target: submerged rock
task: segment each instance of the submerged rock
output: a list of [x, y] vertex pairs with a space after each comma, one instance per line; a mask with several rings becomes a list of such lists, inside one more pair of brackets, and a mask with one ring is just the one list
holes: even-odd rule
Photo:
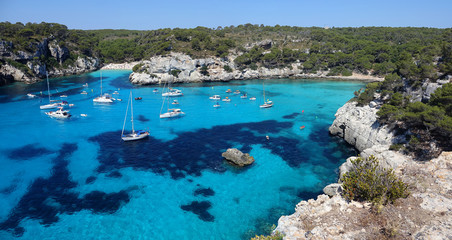
[[228, 148], [226, 152], [222, 153], [222, 156], [227, 160], [235, 165], [242, 167], [245, 166], [252, 164], [254, 161], [254, 157], [251, 156], [247, 153], [243, 153], [239, 150], [235, 148]]

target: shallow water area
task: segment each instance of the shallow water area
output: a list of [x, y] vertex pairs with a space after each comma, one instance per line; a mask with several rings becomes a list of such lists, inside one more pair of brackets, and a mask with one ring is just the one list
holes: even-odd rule
[[[268, 234], [280, 216], [293, 213], [296, 202], [316, 196], [326, 184], [336, 181], [338, 166], [355, 151], [338, 138], [329, 136], [328, 130], [337, 109], [353, 96], [353, 92], [364, 86], [361, 82], [286, 79], [237, 81], [222, 83], [202, 83], [171, 86], [183, 91], [184, 96], [171, 98], [167, 103], [161, 95], [164, 86], [132, 86], [128, 80], [129, 71], [103, 70], [102, 74], [103, 92], [111, 93], [113, 98], [123, 99], [110, 104], [96, 104], [91, 100], [100, 94], [100, 71], [78, 76], [50, 79], [51, 98], [65, 100], [75, 105], [67, 108], [73, 116], [68, 119], [59, 120], [48, 117], [38, 106], [49, 103], [46, 81], [30, 85], [18, 83], [0, 88], [0, 117], [2, 121], [0, 136], [4, 140], [0, 148], [0, 239], [100, 239], [248, 239], [257, 234]], [[120, 139], [130, 91], [142, 100], [132, 99], [135, 129], [150, 130], [150, 137], [139, 141], [125, 142]], [[221, 153], [232, 146], [249, 153], [256, 159], [252, 165], [241, 169], [230, 165], [221, 157]], [[160, 119], [159, 114], [169, 108], [180, 108], [186, 115], [176, 119]], [[215, 94], [230, 98], [230, 102], [218, 101], [220, 107], [214, 108], [216, 102], [208, 98]], [[265, 87], [265, 98], [274, 102], [273, 108], [263, 109], [258, 106], [264, 102], [263, 91]], [[130, 110], [124, 127], [126, 132], [131, 130]], [[226, 89], [239, 90], [241, 94], [225, 93]], [[35, 98], [27, 98], [27, 93], [36, 94]], [[246, 99], [239, 97], [244, 93], [248, 94]], [[179, 105], [170, 104], [175, 98]], [[254, 96], [256, 101], [248, 100]]]

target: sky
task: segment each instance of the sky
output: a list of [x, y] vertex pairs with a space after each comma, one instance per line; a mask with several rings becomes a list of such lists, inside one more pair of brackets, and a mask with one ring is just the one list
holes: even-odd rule
[[111, 0], [107, 1], [93, 0], [0, 0], [0, 22], [8, 21], [12, 23], [19, 22], [25, 23], [30, 22], [38, 23], [43, 22], [48, 22], [64, 24], [70, 29], [116, 29], [149, 30], [164, 28], [193, 28], [199, 26], [213, 28], [250, 23], [269, 26], [280, 25], [307, 27], [315, 26], [322, 27], [350, 27], [373, 26], [406, 27], [424, 27], [447, 28], [452, 27], [452, 0], [308, 0], [225, 0], [221, 1], [215, 0], [133, 0], [125, 1]]

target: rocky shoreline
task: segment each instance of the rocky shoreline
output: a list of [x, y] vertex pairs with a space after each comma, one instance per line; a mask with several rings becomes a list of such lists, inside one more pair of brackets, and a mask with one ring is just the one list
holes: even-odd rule
[[303, 73], [302, 63], [292, 63], [289, 67], [269, 69], [270, 68], [260, 67], [254, 70], [249, 68], [242, 69], [238, 69], [234, 62], [236, 56], [232, 55], [225, 58], [212, 57], [200, 59], [193, 59], [189, 56], [181, 53], [172, 53], [167, 56], [156, 56], [144, 61], [139, 62], [140, 66], [138, 70], [129, 75], [130, 83], [142, 85], [161, 84], [166, 82], [177, 83], [208, 82], [255, 79], [280, 78], [300, 78], [317, 79], [319, 78], [326, 79], [347, 80], [382, 81], [383, 78], [355, 73], [351, 76], [328, 76], [328, 71], [319, 72], [314, 74], [309, 74]]
[[[340, 196], [340, 184], [336, 183], [327, 186], [323, 189], [326, 194], [319, 195], [316, 200], [312, 199], [298, 203], [294, 214], [280, 217], [276, 230], [284, 234], [284, 239], [378, 239], [391, 237], [397, 239], [452, 239], [452, 152], [444, 152], [438, 157], [427, 162], [418, 162], [409, 157], [398, 152], [389, 150], [390, 145], [399, 141], [390, 128], [378, 124], [376, 113], [382, 103], [377, 101], [366, 106], [360, 107], [354, 102], [348, 102], [337, 111], [335, 120], [329, 129], [330, 133], [343, 138], [358, 149], [362, 157], [373, 155], [377, 157], [383, 166], [392, 168], [410, 187], [411, 194], [408, 198], [397, 200], [395, 204], [385, 206], [380, 213], [376, 214], [369, 203], [349, 202]], [[340, 175], [344, 174], [351, 165], [351, 156], [340, 168]]]

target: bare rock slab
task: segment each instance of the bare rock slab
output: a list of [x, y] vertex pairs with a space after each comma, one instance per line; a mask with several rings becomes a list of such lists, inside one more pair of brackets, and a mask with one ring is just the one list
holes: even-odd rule
[[251, 156], [247, 153], [243, 153], [239, 150], [235, 148], [228, 148], [226, 152], [222, 153], [222, 158], [223, 156], [226, 160], [234, 165], [242, 167], [245, 166], [249, 165], [255, 162], [254, 157]]

